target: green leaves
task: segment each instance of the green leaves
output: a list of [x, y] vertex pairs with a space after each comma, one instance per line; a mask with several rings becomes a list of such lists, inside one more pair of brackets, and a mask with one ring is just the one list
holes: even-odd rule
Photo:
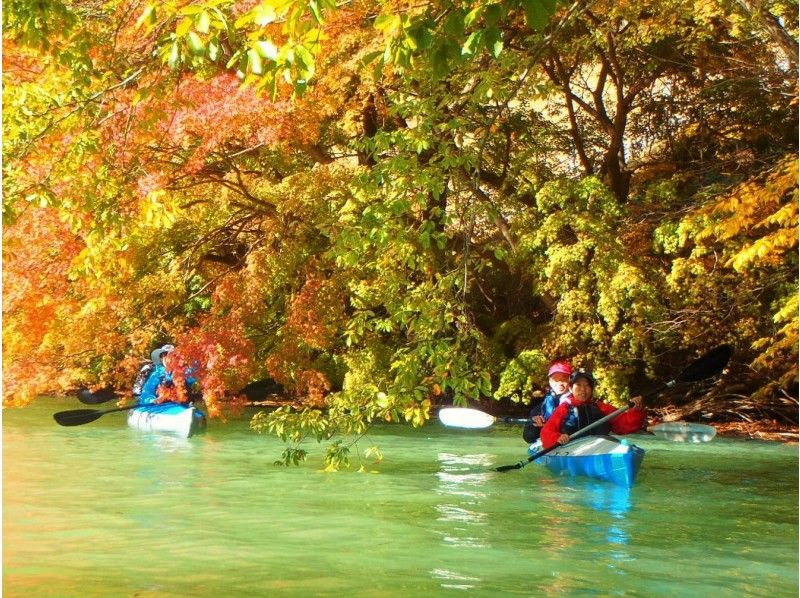
[[546, 27], [555, 11], [557, 0], [520, 0], [525, 13], [526, 21], [529, 27], [536, 31], [541, 31]]

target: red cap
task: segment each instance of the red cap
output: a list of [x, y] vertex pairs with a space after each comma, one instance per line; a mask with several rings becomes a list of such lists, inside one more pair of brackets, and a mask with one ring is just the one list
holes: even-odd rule
[[568, 376], [572, 374], [572, 369], [569, 363], [565, 361], [555, 361], [550, 367], [548, 373], [548, 377], [549, 377], [556, 373], [560, 373], [564, 374]]

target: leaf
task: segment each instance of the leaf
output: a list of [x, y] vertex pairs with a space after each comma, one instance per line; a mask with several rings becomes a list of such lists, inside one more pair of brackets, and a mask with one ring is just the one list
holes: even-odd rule
[[195, 31], [191, 31], [188, 36], [188, 44], [193, 54], [200, 56], [204, 54], [205, 50], [205, 46], [202, 40], [199, 35]]
[[219, 43], [215, 40], [211, 40], [208, 45], [208, 56], [211, 61], [215, 61], [219, 58], [221, 54], [220, 49], [221, 49]]
[[247, 67], [249, 71], [255, 74], [260, 75], [264, 72], [262, 60], [261, 56], [256, 49], [251, 49], [247, 51]]
[[472, 33], [465, 42], [463, 46], [461, 51], [462, 55], [474, 55], [477, 51], [480, 46], [482, 40], [483, 34], [483, 30], [479, 30]]
[[394, 37], [401, 27], [401, 17], [396, 14], [389, 14], [391, 15], [381, 14], [375, 21], [374, 27], [379, 30], [383, 31], [385, 36]]
[[551, 17], [554, 13], [555, 7], [555, 0], [522, 0], [522, 2], [528, 26], [535, 31], [542, 31], [547, 25]]
[[192, 28], [195, 22], [189, 17], [184, 17], [178, 25], [175, 32], [177, 37], [184, 37]]
[[464, 24], [467, 28], [471, 26], [481, 17], [485, 9], [485, 5], [480, 4], [474, 8], [465, 16], [464, 20]]
[[196, 18], [196, 27], [197, 31], [205, 34], [209, 33], [211, 21], [209, 13], [204, 10], [198, 14], [200, 15]]
[[315, 0], [310, 0], [308, 5], [314, 17], [318, 24], [322, 24], [323, 21], [319, 6]]
[[204, 9], [202, 6], [195, 4], [192, 4], [185, 6], [178, 11], [178, 14], [186, 16], [196, 15], [204, 11]]
[[264, 40], [255, 42], [255, 48], [261, 57], [274, 61], [277, 61], [278, 55], [278, 49], [270, 40]]
[[177, 42], [173, 42], [170, 48], [168, 62], [167, 60], [168, 65], [172, 70], [176, 69], [180, 62], [180, 50]]
[[294, 47], [295, 56], [300, 73], [300, 78], [303, 80], [308, 80], [313, 76], [315, 68], [315, 61], [313, 55], [302, 45], [298, 45]]
[[154, 5], [150, 4], [145, 7], [135, 26], [139, 27], [145, 24], [151, 26], [155, 24], [157, 18], [155, 9]]
[[384, 50], [377, 50], [379, 51], [374, 51], [367, 54], [361, 58], [359, 62], [362, 67], [366, 67], [367, 66], [374, 61], [379, 57], [384, 54]]
[[268, 4], [263, 3], [253, 10], [253, 20], [255, 24], [263, 27], [273, 22], [277, 19], [277, 14], [274, 8]]

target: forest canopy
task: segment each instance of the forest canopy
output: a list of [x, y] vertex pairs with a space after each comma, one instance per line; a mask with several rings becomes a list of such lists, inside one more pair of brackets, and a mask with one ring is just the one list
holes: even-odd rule
[[268, 378], [282, 385], [294, 403], [254, 418], [252, 426], [287, 440], [286, 462], [304, 458], [303, 438], [327, 439], [327, 464], [347, 463], [349, 446], [339, 435], [359, 435], [375, 420], [424, 424], [435, 403], [503, 399], [526, 402], [545, 379], [547, 362], [560, 357], [595, 370], [606, 399], [624, 401], [722, 341], [735, 345], [735, 359], [715, 395], [731, 402], [725, 417], [797, 418], [798, 308], [797, 9], [789, 0], [480, 1], [252, 0], [167, 1], [10, 0], [3, 9], [3, 405], [23, 405], [39, 394], [68, 391], [82, 385], [128, 389], [143, 360], [157, 344], [174, 343], [184, 363], [196, 363], [210, 415], [222, 416], [238, 402], [233, 389]]

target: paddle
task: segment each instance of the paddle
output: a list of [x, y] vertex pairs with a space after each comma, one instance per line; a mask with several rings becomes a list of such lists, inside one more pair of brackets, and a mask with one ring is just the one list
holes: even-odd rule
[[[283, 387], [279, 384], [270, 379], [264, 379], [249, 383], [236, 394], [243, 394], [247, 396], [248, 400], [255, 401], [265, 397], [270, 394], [279, 394], [283, 392]], [[118, 398], [113, 389], [103, 389], [96, 392], [92, 392], [84, 388], [77, 391], [77, 397], [79, 401], [85, 404], [101, 404]]]
[[96, 420], [108, 413], [130, 410], [139, 407], [146, 405], [144, 404], [135, 404], [129, 406], [105, 410], [83, 409], [62, 411], [54, 414], [53, 416], [56, 422], [63, 426], [76, 426], [85, 424]]
[[[720, 373], [729, 360], [732, 354], [732, 346], [723, 344], [710, 351], [687, 366], [676, 378], [665, 383], [660, 387], [646, 395], [645, 399], [652, 397], [680, 382], [695, 382], [710, 378]], [[569, 436], [570, 441], [609, 421], [633, 407], [632, 402], [608, 415], [577, 431]], [[499, 472], [505, 472], [518, 469], [558, 448], [562, 444], [556, 444], [547, 449], [544, 449], [515, 464], [497, 467], [495, 470]]]
[[474, 429], [486, 428], [497, 422], [517, 424], [523, 424], [529, 422], [527, 418], [496, 417], [476, 409], [468, 408], [446, 407], [440, 409], [438, 413], [438, 417], [441, 423], [447, 426]]

